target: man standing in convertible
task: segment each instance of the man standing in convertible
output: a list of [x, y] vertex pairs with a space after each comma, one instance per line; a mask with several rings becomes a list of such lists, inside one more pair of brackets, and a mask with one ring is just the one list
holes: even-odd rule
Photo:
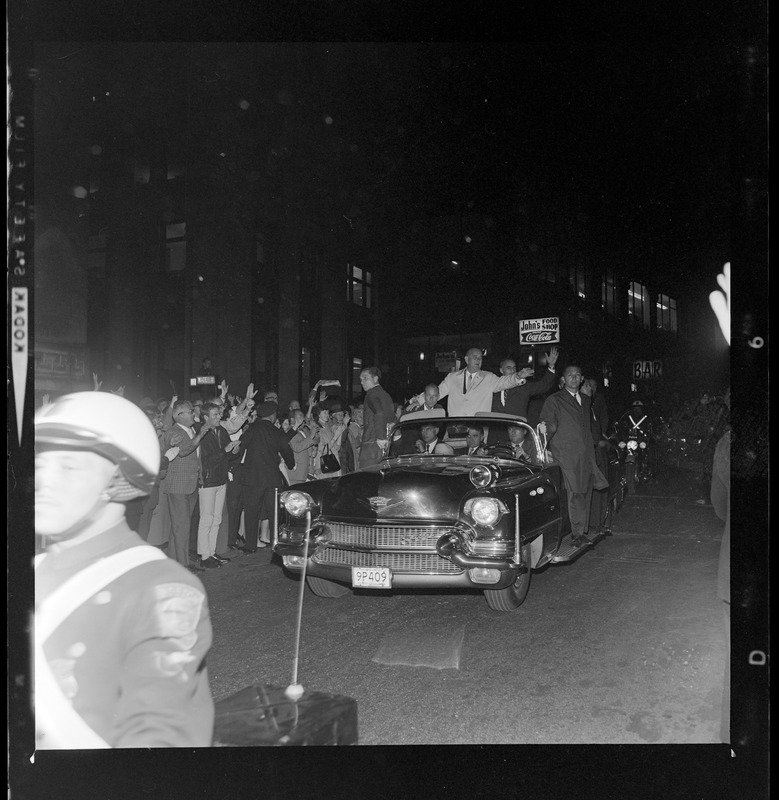
[[[517, 372], [499, 377], [491, 372], [481, 370], [483, 354], [479, 348], [471, 348], [466, 352], [465, 359], [466, 367], [461, 370], [449, 373], [439, 385], [439, 398], [448, 397], [448, 416], [473, 416], [480, 412], [491, 412], [493, 393], [523, 385], [527, 377], [533, 373], [533, 369], [525, 368]], [[414, 411], [425, 403], [425, 392], [412, 398], [409, 409]]]

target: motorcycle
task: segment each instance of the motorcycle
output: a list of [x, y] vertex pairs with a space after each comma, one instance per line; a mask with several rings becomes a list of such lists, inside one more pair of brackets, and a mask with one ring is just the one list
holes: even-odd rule
[[634, 493], [638, 485], [649, 482], [655, 476], [657, 453], [653, 437], [652, 422], [641, 405], [635, 405], [623, 415], [616, 424], [617, 445], [622, 455], [628, 492]]

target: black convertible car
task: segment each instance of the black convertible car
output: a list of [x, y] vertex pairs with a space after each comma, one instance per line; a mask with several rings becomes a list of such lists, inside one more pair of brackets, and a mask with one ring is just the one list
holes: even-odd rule
[[[571, 545], [565, 486], [561, 472], [536, 431], [518, 418], [500, 414], [481, 414], [474, 417], [438, 417], [425, 412], [406, 415], [391, 432], [385, 456], [381, 464], [339, 477], [294, 485], [280, 494], [272, 544], [288, 570], [300, 574], [304, 569], [309, 588], [320, 597], [337, 597], [354, 589], [387, 590], [414, 588], [482, 589], [490, 608], [505, 612], [519, 607], [528, 593], [532, 571], [551, 563], [571, 561], [605, 534], [590, 535], [590, 544]], [[626, 490], [617, 449], [610, 454], [607, 514], [602, 527], [608, 533], [612, 513], [620, 507]]]

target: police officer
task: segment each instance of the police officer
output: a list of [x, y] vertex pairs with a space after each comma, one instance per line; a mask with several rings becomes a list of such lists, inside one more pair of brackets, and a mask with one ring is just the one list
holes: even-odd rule
[[160, 451], [156, 433], [144, 413], [129, 401], [111, 393], [85, 392], [63, 396], [44, 408], [35, 417], [35, 527], [46, 548], [35, 564], [35, 703], [37, 748], [190, 747], [212, 745], [214, 709], [204, 660], [213, 638], [206, 595], [199, 579], [138, 536], [126, 525], [124, 502], [149, 492], [159, 469]]

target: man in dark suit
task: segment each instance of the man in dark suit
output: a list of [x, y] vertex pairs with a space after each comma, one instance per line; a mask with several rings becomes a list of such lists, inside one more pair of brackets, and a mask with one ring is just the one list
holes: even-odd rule
[[278, 405], [269, 401], [259, 405], [257, 412], [258, 420], [248, 427], [240, 440], [240, 448], [245, 451], [246, 456], [240, 469], [235, 475], [235, 479], [243, 484], [243, 506], [245, 518], [245, 552], [255, 552], [258, 546], [264, 547], [269, 542], [270, 518], [274, 510], [275, 490], [285, 485], [279, 465], [282, 458], [289, 470], [295, 469], [295, 460], [288, 436], [275, 426]]
[[585, 535], [588, 529], [592, 489], [608, 488], [608, 482], [596, 465], [590, 424], [591, 414], [590, 398], [579, 391], [582, 380], [581, 368], [575, 365], [568, 365], [563, 373], [564, 387], [546, 399], [542, 409], [539, 430], [549, 436], [549, 447], [554, 458], [561, 468], [568, 497], [568, 509], [572, 532], [571, 541], [576, 546], [589, 543]]
[[[512, 414], [527, 419], [529, 402], [532, 397], [544, 395], [554, 388], [556, 379], [555, 366], [559, 354], [556, 346], [552, 346], [547, 358], [548, 368], [540, 379], [532, 382], [527, 382], [520, 386], [493, 393], [491, 412]], [[510, 375], [517, 372], [516, 362], [510, 358], [502, 360], [500, 367], [501, 375]]]

